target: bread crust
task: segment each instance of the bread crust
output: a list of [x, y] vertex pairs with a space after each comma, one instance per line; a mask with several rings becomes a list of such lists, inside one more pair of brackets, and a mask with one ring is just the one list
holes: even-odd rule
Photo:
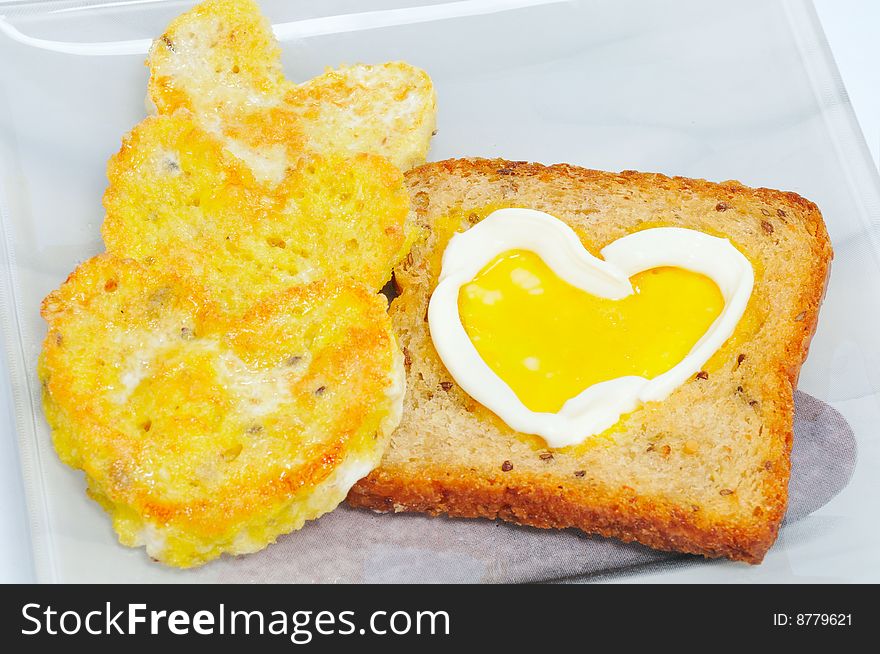
[[[833, 255], [826, 228], [816, 205], [796, 194], [763, 188], [752, 189], [732, 180], [723, 183], [631, 171], [608, 173], [564, 164], [550, 165], [494, 159], [455, 159], [428, 164], [407, 173], [407, 183], [414, 198], [412, 220], [418, 221], [421, 210], [417, 196], [448, 179], [506, 184], [512, 179], [515, 199], [516, 180], [535, 179], [551, 187], [570, 186], [607, 190], [625, 188], [646, 193], [668, 192], [712, 198], [718, 213], [741, 204], [778, 207], [773, 220], [792, 223], [809, 238], [810, 261], [798, 262], [806, 267], [798, 296], [792, 301], [797, 308], [793, 316], [775, 316], [782, 346], [764, 365], [761, 380], [762, 438], [768, 439], [774, 455], [762, 463], [767, 472], [761, 477], [763, 501], [753, 514], [739, 519], [717, 519], [697, 505], [686, 506], [656, 495], [644, 495], [626, 486], [613, 487], [571, 479], [562, 480], [546, 474], [504, 466], [490, 472], [461, 460], [461, 465], [440, 467], [405, 465], [389, 459], [352, 489], [347, 499], [351, 505], [384, 512], [420, 512], [461, 517], [496, 518], [540, 528], [577, 528], [586, 532], [641, 543], [654, 548], [759, 563], [776, 538], [786, 508], [793, 421], [793, 391], [815, 330]], [[391, 443], [405, 439], [403, 424]]]
[[725, 557], [750, 563], [759, 563], [778, 535], [779, 520], [768, 529], [746, 529], [700, 524], [689, 510], [646, 498], [623, 494], [601, 497], [590, 492], [570, 493], [548, 487], [541, 478], [529, 475], [485, 479], [464, 468], [449, 472], [449, 478], [424, 480], [389, 473], [381, 467], [353, 487], [347, 498], [349, 505], [381, 512], [415, 512], [456, 517], [499, 519], [516, 524], [540, 528], [576, 528], [588, 533], [615, 538], [625, 542], [637, 542], [656, 549], [698, 554], [711, 558]]

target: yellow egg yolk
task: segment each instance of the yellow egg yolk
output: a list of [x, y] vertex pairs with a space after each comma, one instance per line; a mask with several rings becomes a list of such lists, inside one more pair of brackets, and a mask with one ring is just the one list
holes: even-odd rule
[[620, 300], [601, 299], [560, 279], [537, 254], [521, 249], [500, 254], [479, 272], [473, 280], [461, 288], [458, 304], [462, 325], [483, 361], [511, 388], [525, 406], [535, 412], [557, 412], [565, 402], [596, 383], [631, 374], [651, 379], [669, 370], [684, 358], [717, 318], [725, 305], [719, 287], [709, 277], [680, 268], [662, 267], [641, 272], [630, 278], [635, 293]]

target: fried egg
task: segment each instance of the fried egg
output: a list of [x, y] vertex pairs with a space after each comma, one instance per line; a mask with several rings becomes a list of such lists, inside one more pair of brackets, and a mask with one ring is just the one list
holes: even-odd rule
[[694, 374], [731, 336], [751, 296], [755, 276], [750, 262], [730, 241], [694, 230], [675, 228], [655, 228], [629, 234], [602, 249], [600, 259], [585, 250], [573, 229], [549, 214], [522, 207], [497, 210], [472, 228], [453, 237], [444, 253], [440, 278], [429, 303], [428, 318], [432, 340], [446, 368], [463, 389], [516, 431], [541, 436], [550, 447], [566, 447], [601, 433], [644, 402], [662, 400]]

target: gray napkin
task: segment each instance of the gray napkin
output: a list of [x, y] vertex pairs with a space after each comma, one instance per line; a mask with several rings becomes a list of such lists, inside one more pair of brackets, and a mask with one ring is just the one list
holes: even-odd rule
[[[681, 559], [701, 559], [652, 550], [646, 547], [587, 535], [575, 530], [544, 530], [516, 526], [499, 521], [434, 518], [413, 514], [386, 515], [343, 507], [289, 535], [280, 538], [276, 544], [256, 554], [238, 558], [226, 558], [213, 564], [222, 582], [446, 582], [532, 582], [558, 580], [568, 577], [599, 576], [649, 564], [681, 565]], [[856, 445], [852, 429], [835, 409], [805, 393], [795, 393], [794, 440], [788, 510], [783, 524], [799, 520], [827, 503], [848, 484], [856, 462]]]

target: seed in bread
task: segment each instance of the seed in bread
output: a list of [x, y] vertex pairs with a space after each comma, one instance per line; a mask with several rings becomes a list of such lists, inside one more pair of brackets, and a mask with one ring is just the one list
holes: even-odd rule
[[45, 410], [58, 454], [66, 464], [85, 471], [89, 494], [107, 510], [122, 544], [145, 547], [149, 556], [179, 568], [198, 565], [224, 554], [254, 552], [338, 505], [353, 482], [375, 466], [400, 415], [403, 387], [402, 361], [386, 311], [387, 300], [359, 283], [318, 282], [281, 291], [249, 309], [242, 317], [231, 317], [218, 310], [198, 287], [177, 275], [105, 254], [87, 261], [43, 301], [42, 313], [49, 326], [39, 365]]
[[[422, 237], [394, 275], [400, 291], [390, 310], [404, 350], [408, 379], [404, 417], [379, 468], [351, 489], [350, 504], [382, 511], [416, 511], [456, 516], [499, 518], [537, 527], [570, 527], [661, 548], [758, 563], [773, 543], [786, 508], [793, 420], [793, 391], [814, 330], [832, 254], [827, 232], [816, 205], [792, 193], [635, 172], [613, 174], [564, 165], [546, 166], [497, 160], [467, 159], [431, 163], [406, 173], [413, 204], [410, 221]], [[556, 216], [575, 230], [586, 249], [597, 256], [602, 247], [636, 230], [663, 226], [686, 227], [729, 239], [751, 262], [755, 275], [754, 293], [733, 335], [697, 374], [661, 402], [646, 403], [601, 435], [577, 446], [552, 451], [537, 437], [518, 434], [462, 391], [443, 366], [432, 344], [425, 313], [440, 271], [442, 254], [452, 234], [475, 224], [497, 208], [512, 206], [531, 208]]]
[[390, 271], [405, 246], [404, 225], [410, 204], [401, 173], [385, 158], [365, 153], [348, 157], [314, 154], [300, 160], [280, 184], [269, 185], [256, 180], [247, 166], [226, 151], [218, 139], [197, 126], [184, 115], [148, 117], [125, 138], [121, 150], [108, 163], [109, 186], [104, 197], [106, 217], [101, 230], [108, 252], [142, 261], [149, 266], [172, 270], [197, 279], [226, 309], [239, 310], [268, 293], [287, 286], [322, 279], [354, 277], [378, 291], [390, 277]]
[[347, 155], [366, 152], [384, 155], [402, 170], [424, 162], [435, 125], [436, 102], [432, 82], [425, 72], [404, 62], [341, 67], [298, 85], [285, 79], [281, 65], [281, 53], [270, 25], [253, 0], [209, 0], [176, 18], [151, 49], [147, 64], [150, 68], [149, 98], [160, 114], [188, 113], [201, 127], [220, 136], [228, 150], [245, 161], [260, 180], [278, 182], [305, 150]]

